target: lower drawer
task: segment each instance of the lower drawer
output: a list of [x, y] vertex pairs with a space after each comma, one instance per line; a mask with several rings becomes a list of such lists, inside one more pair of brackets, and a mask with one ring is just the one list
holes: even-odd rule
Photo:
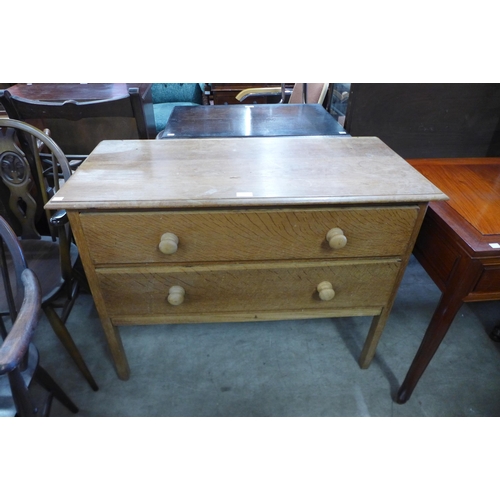
[[[126, 269], [98, 269], [97, 274], [108, 313], [113, 320], [119, 323], [120, 318], [133, 318], [139, 324], [138, 317], [143, 317], [145, 323], [154, 322], [150, 317], [161, 317], [162, 322], [175, 322], [175, 316], [187, 316], [193, 322], [193, 315], [208, 315], [216, 313], [241, 313], [320, 310], [329, 311], [340, 309], [371, 309], [384, 307], [391, 293], [401, 264], [397, 259], [383, 261], [331, 262], [292, 264], [288, 263], [179, 267], [150, 266]], [[168, 300], [169, 290], [172, 286], [181, 286], [185, 292], [182, 304], [172, 306]], [[321, 300], [316, 286], [323, 281], [330, 282], [336, 295], [330, 300]]]

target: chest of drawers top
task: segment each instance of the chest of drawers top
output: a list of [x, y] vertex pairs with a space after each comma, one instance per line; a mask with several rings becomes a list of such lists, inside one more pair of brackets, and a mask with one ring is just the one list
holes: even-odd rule
[[446, 198], [441, 191], [377, 138], [312, 136], [304, 137], [174, 139], [168, 141], [146, 140], [102, 141], [70, 179], [47, 204], [48, 209], [94, 210], [179, 208], [190, 209], [199, 208], [313, 205], [426, 202]]

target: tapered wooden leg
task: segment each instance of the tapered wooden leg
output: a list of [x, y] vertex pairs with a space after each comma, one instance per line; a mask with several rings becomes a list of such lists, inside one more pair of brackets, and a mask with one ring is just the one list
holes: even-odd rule
[[110, 319], [105, 317], [101, 317], [101, 322], [103, 327], [113, 360], [118, 377], [122, 380], [128, 380], [130, 376], [130, 369], [121, 338], [117, 327], [113, 325]]
[[48, 305], [44, 305], [42, 308], [46, 315], [54, 331], [78, 367], [93, 390], [97, 391], [98, 387], [94, 379], [83, 358], [66, 327], [53, 308]]
[[389, 315], [389, 308], [386, 307], [379, 316], [375, 316], [372, 321], [364, 346], [359, 359], [359, 366], [364, 369], [368, 368], [376, 352], [377, 347]]
[[18, 367], [15, 368], [15, 369], [8, 373], [9, 380], [12, 392], [12, 396], [17, 412], [17, 416], [22, 417], [32, 417], [37, 416], [37, 410], [33, 404], [28, 394], [28, 389]]
[[450, 326], [463, 303], [463, 300], [471, 288], [473, 281], [478, 275], [474, 262], [467, 266], [467, 262], [464, 258], [450, 280], [448, 287], [442, 295], [439, 303], [429, 324], [420, 346], [415, 356], [403, 383], [400, 388], [397, 395], [396, 402], [402, 404], [408, 401], [413, 391], [425, 370], [433, 357], [446, 334]]
[[71, 411], [76, 414], [79, 410], [78, 407], [75, 405], [62, 389], [48, 373], [39, 365], [36, 370], [34, 374], [34, 378], [44, 389], [53, 394], [54, 397], [58, 400]]
[[433, 316], [418, 350], [408, 371], [405, 379], [398, 392], [396, 401], [401, 404], [406, 402], [410, 397], [414, 389], [438, 348], [446, 334], [453, 320], [463, 303], [461, 300], [450, 302], [444, 294]]

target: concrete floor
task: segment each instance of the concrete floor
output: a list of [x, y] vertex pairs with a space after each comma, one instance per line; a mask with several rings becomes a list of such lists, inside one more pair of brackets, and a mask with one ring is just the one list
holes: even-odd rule
[[[499, 302], [487, 302], [463, 306], [438, 351], [408, 402], [402, 406], [394, 402], [394, 397], [408, 369], [441, 293], [412, 256], [374, 360], [368, 370], [360, 370], [357, 361], [371, 317], [246, 323], [140, 326], [119, 328], [131, 368], [131, 378], [125, 382], [118, 379], [111, 363], [99, 320], [90, 295], [81, 294], [68, 321], [68, 326], [101, 389], [97, 392], [92, 391], [73, 364], [43, 317], [35, 337], [43, 365], [67, 392], [81, 410], [76, 416], [340, 416], [344, 417], [365, 416], [500, 416], [500, 343], [493, 343], [487, 334], [500, 320]], [[74, 416], [55, 400], [51, 416]]]

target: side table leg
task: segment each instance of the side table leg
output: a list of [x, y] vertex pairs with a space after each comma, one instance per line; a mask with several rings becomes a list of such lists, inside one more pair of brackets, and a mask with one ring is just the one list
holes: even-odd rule
[[467, 267], [466, 259], [462, 258], [461, 265], [458, 266], [449, 282], [447, 289], [443, 293], [429, 324], [420, 346], [407, 373], [406, 377], [397, 394], [396, 402], [402, 404], [408, 401], [419, 380], [439, 347], [456, 315], [463, 303], [463, 300], [471, 288], [478, 274], [477, 266], [472, 263]]
[[445, 293], [442, 297], [438, 306], [429, 324], [423, 339], [419, 348], [408, 371], [405, 379], [398, 392], [396, 402], [402, 404], [408, 400], [422, 375], [433, 357], [446, 334], [451, 324], [462, 304], [462, 299], [450, 301], [450, 297]]
[[496, 342], [500, 342], [500, 323], [498, 326], [497, 324], [489, 334], [489, 336], [492, 340]]

